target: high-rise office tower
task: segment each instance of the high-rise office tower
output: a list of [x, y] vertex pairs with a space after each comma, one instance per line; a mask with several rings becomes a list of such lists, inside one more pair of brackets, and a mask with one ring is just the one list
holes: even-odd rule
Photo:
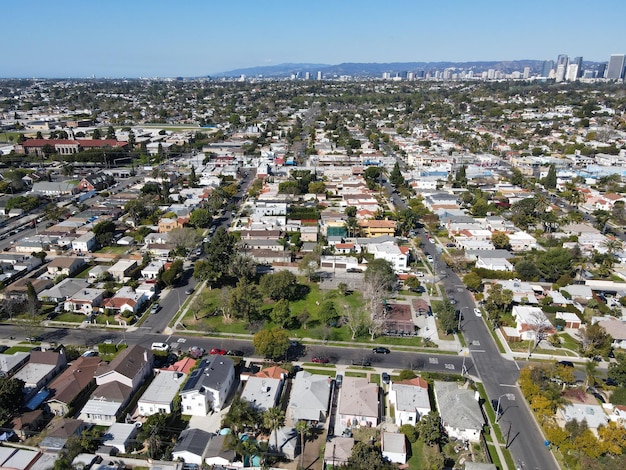
[[523, 77], [524, 79], [528, 79], [530, 76], [531, 71], [530, 67], [524, 67], [523, 73]]
[[558, 56], [556, 66], [556, 82], [561, 82], [565, 79], [568, 65], [569, 63], [569, 56], [562, 54]]
[[555, 64], [553, 60], [547, 60], [543, 62], [541, 77], [550, 77], [551, 72], [554, 68]]
[[566, 79], [569, 81], [575, 81], [579, 79], [582, 75], [583, 70], [582, 67], [582, 57], [576, 57], [569, 63], [567, 68]]
[[606, 74], [606, 78], [616, 80], [623, 78], [624, 74], [625, 59], [626, 57], [624, 54], [614, 54], [616, 55], [611, 55]]
[[595, 78], [604, 78], [605, 76], [607, 65], [607, 63], [600, 63], [598, 66], [597, 72]]

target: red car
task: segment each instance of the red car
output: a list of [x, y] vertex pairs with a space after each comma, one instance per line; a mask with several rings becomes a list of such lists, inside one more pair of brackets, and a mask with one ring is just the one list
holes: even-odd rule
[[329, 362], [329, 359], [325, 357], [317, 356], [316, 356], [312, 358], [312, 362], [315, 363], [325, 364]]
[[226, 355], [227, 351], [222, 349], [216, 348], [212, 348], [209, 353], [211, 355]]

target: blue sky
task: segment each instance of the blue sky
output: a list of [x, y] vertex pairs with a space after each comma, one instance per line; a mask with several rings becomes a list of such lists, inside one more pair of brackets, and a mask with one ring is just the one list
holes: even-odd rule
[[626, 13], [625, 0], [412, 0], [220, 0], [105, 0], [21, 0], [3, 2], [1, 27], [3, 52], [0, 62], [0, 77], [145, 77], [202, 76], [239, 68], [286, 63], [394, 62], [553, 59], [561, 53], [596, 61], [607, 61], [611, 53], [626, 53], [626, 35], [623, 24]]

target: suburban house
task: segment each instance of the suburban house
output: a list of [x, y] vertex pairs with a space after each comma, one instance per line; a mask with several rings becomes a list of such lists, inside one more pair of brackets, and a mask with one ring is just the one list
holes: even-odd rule
[[506, 258], [500, 257], [490, 257], [490, 251], [486, 251], [485, 253], [478, 256], [476, 263], [476, 268], [480, 268], [497, 271], [507, 271], [511, 272], [514, 271], [514, 267]]
[[161, 272], [163, 271], [166, 263], [164, 260], [153, 260], [141, 270], [141, 275], [144, 279], [151, 280], [156, 280]]
[[228, 449], [225, 444], [227, 435], [216, 435], [211, 437], [206, 448], [204, 461], [206, 465], [211, 466], [214, 468], [218, 468], [232, 465], [236, 457], [235, 451]]
[[626, 322], [625, 322], [614, 317], [592, 317], [592, 324], [597, 323], [613, 338], [612, 346], [615, 348], [626, 349]]
[[91, 315], [98, 310], [102, 303], [106, 291], [104, 289], [87, 288], [82, 289], [66, 299], [64, 305], [64, 310], [72, 312], [81, 313], [87, 315]]
[[67, 414], [72, 404], [85, 393], [87, 392], [94, 383], [94, 374], [102, 360], [98, 356], [86, 357], [81, 356], [72, 362], [69, 367], [53, 380], [48, 386], [51, 394], [46, 403], [51, 412], [58, 416], [63, 416]]
[[136, 292], [132, 287], [124, 286], [118, 290], [113, 297], [106, 299], [103, 303], [103, 307], [108, 310], [119, 311], [120, 313], [127, 312], [131, 312], [134, 314], [138, 313], [145, 300], [143, 293]]
[[520, 339], [524, 341], [532, 340], [536, 340], [536, 334], [538, 329], [543, 331], [544, 333], [554, 333], [554, 328], [541, 309], [537, 307], [514, 305], [512, 311], [513, 316], [516, 322], [516, 330]]
[[14, 374], [13, 378], [24, 381], [23, 393], [26, 401], [31, 398], [46, 385], [65, 368], [67, 363], [64, 349], [59, 352], [51, 351], [31, 351], [28, 363], [21, 369]]
[[405, 435], [401, 433], [384, 431], [381, 436], [381, 449], [383, 457], [394, 463], [405, 464], [407, 460], [407, 446], [406, 442], [407, 440]]
[[104, 434], [101, 441], [104, 446], [116, 448], [119, 453], [127, 454], [132, 450], [132, 444], [139, 429], [135, 423], [112, 423]]
[[395, 422], [397, 426], [408, 424], [415, 426], [422, 416], [430, 412], [431, 408], [428, 391], [428, 383], [420, 377], [406, 380], [399, 382], [392, 382], [389, 391], [389, 402], [394, 405], [395, 411]]
[[328, 377], [321, 375], [314, 375], [306, 371], [298, 371], [293, 381], [291, 394], [289, 402], [289, 411], [294, 421], [302, 420], [313, 421], [325, 421], [328, 411], [331, 386], [331, 381]]
[[601, 405], [591, 405], [587, 403], [569, 403], [557, 409], [557, 414], [567, 423], [576, 419], [579, 422], [586, 421], [588, 428], [598, 437], [598, 428], [609, 423], [609, 417]]
[[359, 221], [360, 230], [363, 236], [369, 238], [381, 236], [381, 235], [394, 236], [396, 227], [396, 222], [391, 220], [377, 220], [373, 219], [371, 220], [363, 220]]
[[270, 408], [277, 406], [282, 390], [283, 380], [281, 379], [258, 377], [253, 376], [248, 378], [244, 389], [241, 394], [241, 398], [246, 400], [254, 405], [259, 411], [263, 412]]
[[67, 277], [71, 277], [80, 270], [80, 269], [85, 263], [84, 259], [80, 257], [57, 257], [50, 262], [47, 267], [47, 271], [51, 276], [56, 277], [62, 275]]
[[118, 353], [118, 355], [109, 363], [101, 363], [95, 374], [96, 384], [101, 385], [113, 382], [117, 382], [123, 384], [134, 391], [141, 385], [151, 372], [154, 358], [153, 353], [138, 345], [132, 345]]
[[56, 302], [64, 302], [67, 298], [72, 296], [81, 290], [86, 288], [90, 284], [86, 279], [66, 278], [57, 284], [39, 293], [38, 298], [41, 300], [48, 300]]
[[186, 428], [179, 436], [172, 452], [172, 460], [181, 460], [187, 464], [193, 464], [199, 466], [203, 465], [207, 447], [214, 434], [199, 429], [191, 428]]
[[161, 218], [158, 222], [158, 233], [166, 233], [170, 232], [175, 229], [183, 227], [188, 220], [189, 219], [183, 218], [177, 218], [171, 217], [173, 218]]
[[108, 271], [114, 279], [119, 282], [125, 282], [131, 270], [137, 267], [137, 260], [121, 259], [108, 269]]
[[527, 233], [522, 231], [518, 231], [508, 235], [509, 239], [509, 244], [512, 252], [518, 252], [529, 251], [533, 249], [537, 249], [537, 242], [536, 238], [531, 235]]
[[213, 355], [202, 359], [198, 366], [191, 374], [180, 393], [182, 413], [197, 416], [206, 416], [211, 410], [220, 411], [235, 381], [234, 362], [229, 357], [218, 355]]
[[39, 446], [44, 452], [55, 453], [62, 451], [68, 439], [74, 436], [80, 436], [83, 432], [91, 427], [91, 424], [85, 422], [79, 419], [61, 418], [62, 419], [52, 421], [44, 439], [40, 442]]
[[103, 383], [96, 388], [88, 400], [80, 411], [79, 418], [85, 422], [97, 425], [110, 425], [116, 422], [124, 408], [132, 397], [133, 391], [131, 387], [116, 381]]
[[378, 385], [375, 383], [370, 383], [367, 378], [346, 376], [343, 380], [343, 384], [340, 390], [339, 402], [337, 411], [338, 415], [337, 418], [342, 427], [358, 427], [363, 426], [374, 427], [378, 425], [379, 415]]
[[38, 433], [43, 427], [45, 422], [43, 410], [39, 409], [34, 411], [26, 412], [14, 417], [9, 423], [5, 423], [3, 427], [5, 430], [8, 429], [15, 433], [20, 440], [26, 439]]
[[409, 247], [399, 246], [394, 242], [386, 242], [384, 243], [367, 245], [367, 252], [373, 255], [375, 259], [383, 259], [390, 262], [395, 272], [400, 272], [406, 271], [408, 267]]
[[114, 180], [110, 175], [102, 173], [95, 173], [97, 174], [92, 174], [85, 177], [79, 182], [77, 186], [77, 190], [83, 192], [96, 191], [100, 191], [108, 187], [112, 184]]
[[160, 370], [156, 376], [140, 398], [137, 403], [138, 412], [142, 416], [148, 416], [159, 413], [169, 414], [172, 413], [174, 407], [173, 402], [182, 384], [185, 380], [187, 375], [180, 372]]
[[78, 237], [74, 239], [71, 243], [72, 248], [75, 252], [82, 253], [92, 252], [91, 251], [96, 248], [97, 244], [96, 237], [92, 231], [85, 233]]
[[31, 353], [19, 351], [12, 354], [8, 354], [0, 353], [0, 376], [5, 376], [3, 377], [11, 376], [28, 361]]
[[478, 393], [468, 389], [460, 388], [456, 382], [451, 382], [435, 381], [434, 386], [435, 401], [441, 417], [441, 421], [449, 437], [472, 442], [478, 442], [485, 422], [485, 419], [478, 401]]

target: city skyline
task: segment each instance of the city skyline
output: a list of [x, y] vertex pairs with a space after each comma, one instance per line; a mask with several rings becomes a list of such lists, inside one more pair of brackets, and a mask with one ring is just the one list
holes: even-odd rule
[[472, 2], [449, 0], [438, 2], [391, 1], [382, 10], [380, 2], [369, 0], [339, 2], [322, 0], [312, 4], [279, 0], [268, 3], [190, 1], [182, 3], [157, 0], [111, 1], [105, 5], [74, 0], [59, 0], [53, 3], [28, 0], [5, 5], [3, 32], [12, 45], [5, 53], [0, 71], [0, 77], [48, 78], [205, 76], [235, 69], [287, 63], [311, 63], [452, 62], [522, 60], [555, 60], [560, 53], [597, 62], [608, 62], [611, 55], [626, 52], [626, 40], [621, 30], [621, 19], [626, 13], [626, 3], [615, 0], [599, 0], [592, 7], [582, 0], [543, 2], [530, 0], [522, 5], [492, 0]]

